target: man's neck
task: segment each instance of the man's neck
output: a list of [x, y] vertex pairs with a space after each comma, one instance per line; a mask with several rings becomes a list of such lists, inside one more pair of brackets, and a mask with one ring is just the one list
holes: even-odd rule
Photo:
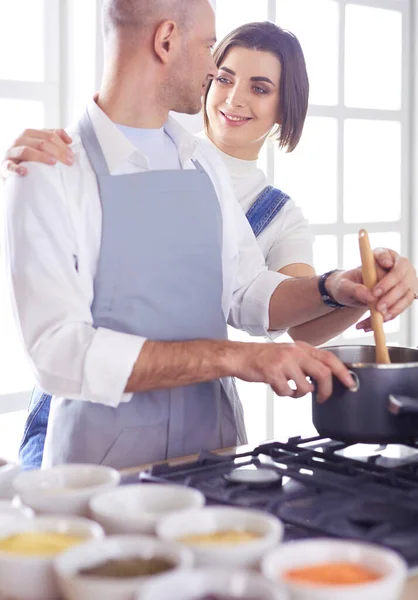
[[169, 111], [167, 107], [164, 107], [158, 90], [160, 86], [154, 81], [145, 81], [141, 76], [141, 90], [136, 89], [132, 86], [129, 78], [125, 76], [118, 76], [104, 77], [98, 97], [96, 101], [99, 106], [112, 121], [121, 125], [138, 128], [151, 129], [157, 129], [163, 127], [167, 120]]

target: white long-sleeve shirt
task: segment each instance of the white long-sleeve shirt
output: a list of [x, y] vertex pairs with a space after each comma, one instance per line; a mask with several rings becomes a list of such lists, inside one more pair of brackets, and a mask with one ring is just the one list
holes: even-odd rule
[[[74, 165], [70, 167], [59, 163], [53, 167], [37, 163], [29, 163], [27, 177], [10, 176], [5, 185], [4, 256], [13, 309], [37, 381], [47, 391], [56, 396], [102, 403], [111, 406], [130, 400], [131, 395], [123, 392], [145, 340], [141, 337], [94, 327], [90, 308], [93, 300], [93, 286], [100, 250], [102, 213], [97, 181], [75, 127], [68, 130], [73, 139]], [[197, 159], [210, 176], [217, 193], [223, 216], [223, 311], [229, 323], [254, 335], [265, 335], [269, 326], [268, 309], [272, 292], [286, 277], [267, 270], [264, 259], [245, 217], [234, 196], [230, 177], [220, 157], [210, 145], [192, 136], [170, 118], [165, 129], [177, 146], [181, 164], [184, 169], [194, 168], [191, 158]], [[92, 100], [87, 107], [111, 176], [148, 171], [148, 160], [121, 132]], [[77, 259], [78, 271], [73, 267]]]

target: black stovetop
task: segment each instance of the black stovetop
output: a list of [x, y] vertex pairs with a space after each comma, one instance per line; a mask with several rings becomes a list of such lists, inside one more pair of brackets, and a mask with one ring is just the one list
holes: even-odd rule
[[[250, 451], [235, 455], [221, 456], [210, 453], [202, 453], [197, 461], [175, 466], [155, 466], [140, 475], [140, 481], [183, 484], [199, 489], [205, 496], [208, 504], [223, 504], [264, 510], [279, 517], [285, 523], [285, 539], [289, 540], [303, 537], [328, 536], [356, 539], [382, 544], [392, 548], [404, 556], [410, 567], [418, 567], [418, 442], [403, 442], [402, 446], [382, 446], [348, 445], [341, 442], [316, 437], [307, 439], [293, 438], [285, 442], [274, 442], [263, 444]], [[253, 478], [251, 471], [269, 481], [254, 483], [230, 481], [244, 476]]]

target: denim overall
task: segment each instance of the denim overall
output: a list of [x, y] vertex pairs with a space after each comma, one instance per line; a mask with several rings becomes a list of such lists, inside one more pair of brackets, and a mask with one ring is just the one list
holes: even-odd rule
[[[199, 339], [225, 339], [227, 335], [226, 320], [222, 307], [223, 282], [222, 251], [223, 224], [220, 205], [210, 178], [198, 162], [194, 161], [195, 169], [158, 171], [116, 176], [111, 176], [87, 112], [79, 124], [81, 140], [98, 180], [102, 210], [102, 236], [99, 260], [94, 285], [94, 299], [91, 309], [95, 328], [101, 327], [158, 341], [177, 341]], [[232, 445], [245, 435], [236, 422], [234, 400], [229, 399], [220, 380], [169, 389], [135, 393], [130, 401], [115, 408], [96, 403], [53, 397], [46, 438], [43, 466], [72, 462], [101, 464], [120, 468]]]
[[[41, 467], [51, 403], [51, 396], [45, 393], [40, 388], [35, 387], [33, 391], [28, 411], [28, 416], [22, 441], [20, 448], [20, 460], [23, 468], [27, 469]], [[281, 191], [269, 185], [259, 196], [249, 210], [246, 215], [256, 237], [268, 226], [287, 202], [290, 198]]]

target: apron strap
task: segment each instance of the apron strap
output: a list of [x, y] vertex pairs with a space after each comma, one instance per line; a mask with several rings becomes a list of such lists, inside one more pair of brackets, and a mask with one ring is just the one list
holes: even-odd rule
[[90, 162], [96, 175], [110, 175], [108, 166], [95, 132], [89, 115], [86, 109], [79, 122], [78, 128], [81, 138], [81, 140]]
[[191, 160], [197, 171], [201, 172], [199, 173], [205, 173], [206, 175], [206, 172], [202, 165], [201, 164], [197, 159], [191, 159]]
[[250, 208], [246, 214], [246, 216], [256, 237], [258, 237], [271, 222], [290, 199], [289, 196], [280, 190], [271, 186], [267, 186], [261, 193]]

